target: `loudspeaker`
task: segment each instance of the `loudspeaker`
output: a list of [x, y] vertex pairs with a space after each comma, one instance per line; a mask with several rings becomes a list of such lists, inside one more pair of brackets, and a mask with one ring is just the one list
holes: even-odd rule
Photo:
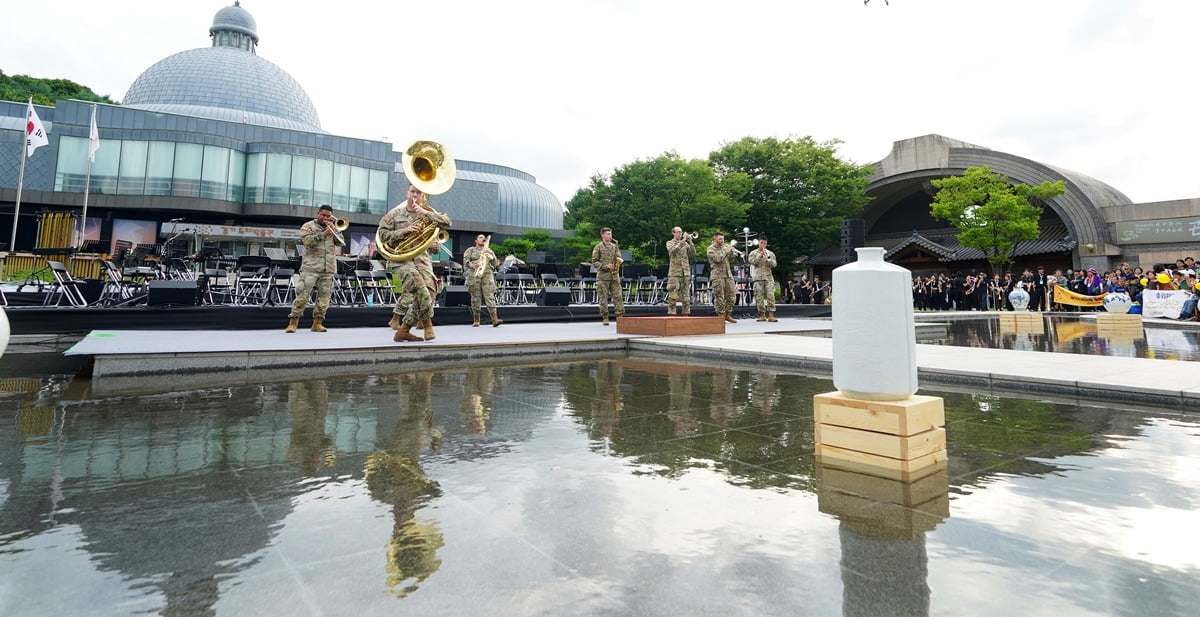
[[841, 231], [841, 245], [842, 263], [848, 263], [856, 260], [856, 253], [854, 249], [865, 246], [865, 221], [862, 219], [847, 218], [842, 220]]
[[449, 307], [470, 306], [470, 295], [468, 289], [465, 285], [449, 285], [444, 288], [439, 304], [442, 307]]
[[539, 290], [536, 301], [536, 304], [540, 306], [569, 306], [571, 299], [571, 289], [564, 287], [544, 287]]
[[176, 305], [193, 306], [198, 304], [198, 285], [196, 280], [154, 280], [149, 282], [147, 305]]

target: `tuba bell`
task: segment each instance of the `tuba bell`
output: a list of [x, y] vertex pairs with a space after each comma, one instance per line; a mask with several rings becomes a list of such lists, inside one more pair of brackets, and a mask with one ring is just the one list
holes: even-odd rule
[[[454, 160], [444, 146], [439, 143], [427, 140], [416, 140], [402, 154], [402, 167], [409, 182], [427, 196], [445, 193], [455, 181], [456, 169]], [[396, 262], [411, 261], [437, 243], [445, 243], [449, 238], [449, 234], [427, 218], [421, 218], [419, 230], [392, 246], [388, 246], [376, 233], [376, 249], [386, 260]], [[423, 202], [421, 206], [429, 211], [434, 211]]]

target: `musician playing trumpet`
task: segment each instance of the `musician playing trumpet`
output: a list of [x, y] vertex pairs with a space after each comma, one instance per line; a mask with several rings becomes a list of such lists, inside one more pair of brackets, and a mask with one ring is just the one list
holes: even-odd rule
[[592, 265], [596, 272], [596, 284], [600, 315], [604, 326], [610, 325], [608, 304], [611, 298], [615, 308], [615, 314], [617, 318], [624, 316], [624, 309], [621, 284], [620, 265], [621, 259], [617, 240], [612, 239], [612, 228], [605, 227], [601, 229], [601, 241], [594, 246], [591, 257]]
[[307, 306], [311, 292], [315, 286], [317, 293], [316, 302], [313, 309], [311, 331], [316, 332], [327, 332], [323, 324], [330, 303], [334, 276], [337, 270], [336, 247], [345, 245], [344, 238], [334, 228], [332, 207], [324, 203], [318, 209], [316, 218], [304, 223], [300, 229], [301, 241], [305, 248], [296, 293], [285, 332], [294, 334]]
[[[433, 272], [432, 259], [429, 251], [423, 251], [410, 261], [388, 261], [394, 278], [401, 282], [403, 291], [402, 299], [396, 303], [390, 325], [395, 331], [393, 341], [421, 341], [422, 337], [411, 334], [411, 328], [424, 328], [424, 340], [428, 341], [436, 338], [432, 322], [433, 312], [433, 298], [436, 293], [437, 282]], [[421, 231], [424, 218], [442, 228], [450, 227], [451, 221], [449, 217], [425, 205], [426, 196], [420, 189], [410, 184], [406, 193], [406, 201], [385, 214], [379, 222], [377, 237], [382, 242], [392, 246], [410, 235]]]
[[471, 312], [473, 319], [472, 327], [480, 326], [480, 312], [481, 304], [487, 305], [493, 327], [497, 327], [503, 322], [498, 318], [495, 298], [496, 288], [493, 271], [499, 262], [496, 255], [490, 248], [489, 238], [480, 233], [475, 240], [475, 244], [463, 253], [463, 264], [466, 277], [466, 285], [470, 294]]
[[667, 315], [676, 315], [676, 303], [682, 301], [682, 315], [691, 315], [691, 268], [690, 259], [695, 255], [694, 238], [693, 234], [686, 234], [677, 226], [672, 229], [672, 239], [665, 242], [669, 258], [669, 267], [667, 283]]
[[731, 245], [725, 243], [723, 232], [718, 232], [713, 235], [712, 242], [706, 252], [710, 267], [710, 280], [712, 288], [714, 308], [719, 316], [729, 323], [737, 323], [731, 314], [734, 302], [735, 287], [731, 267], [731, 260], [734, 255], [742, 255], [739, 251]]
[[758, 316], [756, 320], [760, 322], [766, 321], [773, 322], [779, 321], [775, 318], [775, 284], [773, 276], [773, 268], [777, 266], [777, 260], [775, 254], [767, 248], [768, 242], [766, 235], [758, 237], [758, 246], [750, 252], [747, 261], [753, 268], [752, 277]]

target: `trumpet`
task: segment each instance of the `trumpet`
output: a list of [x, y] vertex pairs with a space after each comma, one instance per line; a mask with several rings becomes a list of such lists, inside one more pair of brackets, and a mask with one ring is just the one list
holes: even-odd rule
[[683, 234], [688, 237], [689, 237], [693, 240], [697, 239], [699, 237], [699, 233], [694, 231], [692, 232]]
[[346, 243], [344, 237], [341, 232], [342, 232], [348, 229], [349, 223], [348, 218], [340, 217], [335, 219], [332, 226], [333, 232], [333, 236], [336, 242], [341, 245], [345, 245]]
[[730, 247], [732, 252], [740, 257], [744, 258], [745, 257], [744, 253], [736, 248], [737, 240], [733, 239], [728, 243]]

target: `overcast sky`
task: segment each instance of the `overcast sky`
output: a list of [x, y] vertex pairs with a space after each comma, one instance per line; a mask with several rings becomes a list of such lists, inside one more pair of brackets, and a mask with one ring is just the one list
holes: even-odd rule
[[[844, 141], [838, 154], [860, 164], [881, 160], [896, 140], [935, 133], [1092, 175], [1140, 202], [1200, 197], [1200, 179], [1192, 160], [1198, 142], [1195, 25], [1200, 22], [1200, 2], [1185, 0], [898, 0], [751, 0], [552, 0], [380, 2], [360, 0], [247, 0], [241, 4], [258, 20], [259, 54], [289, 72], [312, 97], [324, 129], [334, 134], [391, 141], [400, 150], [416, 137], [442, 141], [456, 157], [511, 166], [532, 174], [565, 203], [594, 174], [672, 150], [687, 158], [704, 158], [723, 143], [747, 136], [803, 136]], [[5, 3], [10, 27], [22, 11], [27, 28], [8, 27], [0, 41], [0, 71], [74, 80], [119, 100], [141, 72], [172, 53], [208, 45], [212, 17], [229, 1], [47, 0], [37, 3]]]

